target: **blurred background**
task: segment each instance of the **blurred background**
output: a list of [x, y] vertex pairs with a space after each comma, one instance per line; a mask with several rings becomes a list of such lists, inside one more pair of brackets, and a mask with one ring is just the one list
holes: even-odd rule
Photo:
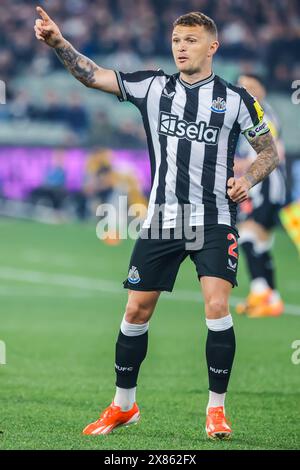
[[[6, 87], [6, 104], [0, 96], [0, 340], [6, 344], [6, 365], [0, 368], [0, 449], [212, 449], [214, 445], [207, 441], [202, 431], [207, 397], [207, 374], [204, 356], [206, 332], [203, 301], [194, 269], [188, 261], [182, 264], [173, 295], [163, 294], [151, 323], [149, 354], [141, 372], [138, 400], [143, 412], [143, 423], [128, 432], [125, 428], [105, 441], [85, 439], [80, 430], [108, 404], [114, 389], [114, 346], [128, 292], [122, 289], [134, 241], [105, 244], [96, 237], [96, 206], [107, 201], [117, 204], [120, 195], [128, 196], [128, 203], [147, 203], [150, 187], [150, 168], [144, 132], [139, 112], [129, 103], [119, 103], [116, 98], [84, 87], [65, 70], [52, 50], [35, 39], [34, 30], [36, 0], [0, 0], [0, 93]], [[293, 81], [300, 80], [300, 1], [295, 0], [48, 0], [39, 2], [59, 25], [65, 37], [79, 50], [103, 66], [124, 71], [161, 68], [170, 73], [176, 73], [171, 54], [170, 37], [173, 21], [180, 15], [193, 10], [202, 11], [215, 19], [219, 30], [221, 46], [215, 60], [215, 72], [234, 84], [242, 72], [258, 73], [265, 78], [269, 100], [282, 123], [282, 138], [286, 146], [289, 201], [300, 201], [300, 104], [292, 103]], [[291, 359], [299, 332], [300, 299], [299, 292], [300, 266], [296, 249], [283, 227], [276, 229], [274, 253], [279, 290], [285, 303], [285, 313], [278, 318], [251, 319], [234, 314], [238, 351], [227, 403], [235, 434], [234, 441], [221, 447], [235, 449], [296, 449], [300, 444], [299, 362]], [[238, 288], [233, 289], [230, 311], [248, 294], [250, 282], [242, 255], [239, 262]], [[288, 220], [300, 252], [300, 208], [297, 204], [295, 217]]]
[[[62, 221], [66, 218], [85, 220], [95, 211], [90, 202], [96, 196], [105, 202], [116, 190], [130, 195], [139, 202], [148, 197], [150, 180], [145, 136], [139, 113], [133, 106], [127, 103], [120, 105], [114, 97], [84, 87], [67, 73], [52, 50], [35, 39], [33, 29], [36, 1], [2, 0], [0, 7], [0, 78], [6, 85], [6, 105], [0, 105], [0, 214], [50, 219], [50, 214], [31, 209], [35, 207], [47, 207], [54, 210], [54, 219]], [[255, 0], [251, 1], [233, 0], [166, 0], [162, 2], [157, 0], [50, 0], [40, 2], [59, 25], [65, 37], [80, 51], [105, 67], [126, 71], [154, 68], [161, 68], [170, 74], [175, 72], [170, 45], [173, 20], [185, 12], [195, 10], [202, 11], [215, 19], [219, 30], [221, 46], [215, 60], [215, 72], [234, 84], [241, 72], [259, 73], [266, 81], [269, 101], [279, 116], [282, 126], [282, 136], [286, 146], [288, 179], [290, 192], [289, 197], [293, 199], [300, 197], [299, 105], [292, 104], [292, 82], [300, 78], [300, 3], [296, 0]]]

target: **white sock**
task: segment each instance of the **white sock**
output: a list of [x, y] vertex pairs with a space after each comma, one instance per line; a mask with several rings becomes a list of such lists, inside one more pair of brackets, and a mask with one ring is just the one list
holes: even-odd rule
[[233, 326], [233, 322], [231, 314], [230, 313], [226, 316], [218, 319], [207, 319], [206, 317], [206, 324], [208, 329], [214, 331], [224, 331], [232, 327]]
[[206, 413], [208, 412], [208, 408], [212, 407], [216, 407], [223, 406], [224, 408], [224, 415], [225, 413], [225, 409], [224, 405], [225, 403], [225, 399], [226, 393], [220, 394], [216, 393], [212, 391], [209, 391], [209, 399], [206, 411]]
[[255, 294], [261, 294], [270, 288], [267, 282], [264, 278], [257, 278], [253, 280], [252, 279], [250, 286], [250, 291]]
[[136, 400], [136, 387], [129, 389], [119, 388], [121, 387], [116, 387], [116, 393], [113, 401], [115, 405], [120, 407], [122, 411], [129, 411], [133, 406]]
[[125, 314], [121, 323], [121, 328], [120, 326], [121, 331], [124, 335], [133, 337], [135, 336], [139, 336], [147, 332], [149, 328], [149, 322], [142, 324], [134, 324], [130, 323], [125, 320]]

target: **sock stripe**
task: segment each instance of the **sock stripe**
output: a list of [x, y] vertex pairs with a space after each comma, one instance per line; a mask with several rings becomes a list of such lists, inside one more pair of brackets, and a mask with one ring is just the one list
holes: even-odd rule
[[233, 326], [233, 322], [231, 314], [228, 315], [222, 318], [216, 319], [206, 319], [206, 324], [209, 330], [218, 332], [219, 331], [224, 331], [232, 327]]
[[149, 322], [142, 324], [134, 324], [130, 323], [125, 320], [125, 314], [121, 323], [121, 328], [120, 326], [121, 331], [124, 335], [133, 337], [142, 335], [148, 331], [149, 327]]

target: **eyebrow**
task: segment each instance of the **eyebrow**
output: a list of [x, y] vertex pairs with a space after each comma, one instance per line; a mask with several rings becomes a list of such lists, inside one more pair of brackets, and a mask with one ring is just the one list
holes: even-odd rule
[[[188, 34], [188, 35], [184, 37], [185, 39], [190, 38], [198, 39], [198, 37], [192, 34]], [[176, 34], [175, 34], [171, 37], [174, 38], [180, 38], [180, 36]]]

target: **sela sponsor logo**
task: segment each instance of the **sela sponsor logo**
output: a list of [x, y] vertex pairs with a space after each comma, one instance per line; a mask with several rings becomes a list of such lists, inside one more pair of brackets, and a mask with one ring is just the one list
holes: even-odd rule
[[121, 372], [127, 372], [125, 371], [129, 372], [133, 371], [133, 367], [126, 367], [120, 366], [116, 364], [115, 365], [115, 369]]
[[210, 366], [210, 371], [216, 374], [223, 374], [225, 375], [229, 373], [228, 369], [220, 369], [214, 368]]
[[163, 91], [162, 96], [166, 97], [167, 98], [172, 99], [174, 96], [175, 95], [175, 91], [171, 92], [168, 92], [166, 89], [166, 87]]
[[184, 138], [191, 141], [205, 142], [206, 144], [215, 145], [218, 143], [220, 128], [212, 126], [208, 126], [205, 122], [201, 121], [197, 123], [193, 122], [189, 123], [184, 120], [180, 120], [178, 116], [176, 115], [164, 112], [160, 112], [158, 131], [158, 133], [163, 135], [172, 136], [179, 138]]
[[141, 279], [140, 278], [139, 273], [137, 269], [138, 268], [134, 266], [133, 265], [129, 271], [128, 277], [128, 281], [133, 284], [135, 284], [139, 283]]
[[218, 113], [225, 113], [226, 109], [226, 102], [223, 98], [219, 97], [218, 97], [214, 100], [213, 100], [211, 108], [212, 111]]

